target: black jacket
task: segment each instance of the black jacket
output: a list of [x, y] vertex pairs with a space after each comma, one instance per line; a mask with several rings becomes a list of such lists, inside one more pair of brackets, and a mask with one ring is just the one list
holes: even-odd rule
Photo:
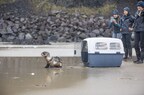
[[127, 34], [132, 32], [128, 29], [131, 28], [133, 25], [134, 21], [134, 17], [133, 16], [129, 14], [130, 15], [125, 16], [127, 15], [124, 15], [122, 16], [120, 21], [121, 31], [122, 34]]
[[134, 28], [135, 32], [142, 32], [143, 31], [144, 33], [144, 11], [140, 13], [142, 14], [139, 16], [138, 13], [140, 12], [136, 12], [135, 17]]

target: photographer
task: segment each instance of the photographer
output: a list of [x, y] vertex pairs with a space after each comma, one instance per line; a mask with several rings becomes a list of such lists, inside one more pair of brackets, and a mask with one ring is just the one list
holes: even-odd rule
[[111, 13], [113, 14], [110, 20], [109, 28], [113, 28], [112, 38], [117, 38], [121, 39], [120, 26], [119, 21], [120, 23], [120, 18], [118, 10], [115, 10]]

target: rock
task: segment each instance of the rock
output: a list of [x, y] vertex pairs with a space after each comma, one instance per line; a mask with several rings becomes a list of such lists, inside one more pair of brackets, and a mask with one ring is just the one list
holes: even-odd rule
[[2, 41], [6, 41], [11, 39], [14, 43], [23, 44], [49, 44], [49, 42], [67, 42], [80, 41], [88, 37], [96, 37], [100, 36], [111, 37], [111, 29], [107, 29], [108, 24], [109, 20], [104, 18], [103, 16], [99, 17], [98, 17], [94, 15], [89, 15], [81, 14], [77, 12], [73, 14], [69, 14], [66, 12], [59, 10], [61, 11], [58, 11], [54, 10], [46, 16], [44, 16], [30, 15], [26, 17], [16, 16], [18, 15], [13, 15], [10, 13], [7, 14], [7, 16], [2, 17], [0, 21], [0, 30], [2, 35]]
[[9, 27], [10, 27], [14, 26], [14, 23], [10, 21], [7, 21]]
[[92, 33], [95, 33], [97, 35], [101, 34], [99, 33], [101, 32], [97, 29], [93, 30]]
[[58, 39], [58, 37], [54, 35], [53, 35], [49, 37], [49, 41], [56, 42]]
[[24, 40], [25, 36], [25, 34], [23, 33], [19, 33], [18, 38], [18, 39], [23, 40]]
[[4, 20], [2, 19], [0, 19], [0, 24], [1, 26], [4, 22]]
[[28, 40], [32, 39], [33, 38], [31, 34], [29, 33], [28, 32], [25, 36], [25, 39]]
[[25, 18], [20, 18], [20, 21], [23, 22], [25, 21]]
[[0, 32], [0, 37], [2, 37], [2, 34]]
[[90, 35], [88, 36], [92, 37], [96, 37], [96, 34], [92, 32], [88, 34]]
[[100, 20], [104, 20], [104, 18], [105, 17], [101, 16], [97, 18]]
[[80, 39], [84, 39], [88, 37], [89, 36], [84, 33], [81, 33], [79, 36]]
[[24, 26], [22, 26], [22, 30], [25, 30], [27, 28]]
[[19, 30], [15, 27], [12, 28], [12, 29], [14, 33], [17, 33], [18, 31]]
[[9, 41], [11, 41], [15, 39], [15, 36], [11, 36], [13, 35], [7, 37], [8, 42]]
[[2, 42], [2, 38], [0, 38], [0, 42]]
[[7, 28], [7, 33], [9, 33], [13, 34], [13, 31], [9, 25]]
[[22, 40], [19, 40], [17, 37], [15, 40], [14, 38], [13, 44], [17, 44], [15, 45], [19, 44], [17, 45], [21, 44]]
[[56, 17], [59, 18], [62, 16], [59, 14], [57, 14]]
[[48, 40], [44, 40], [44, 44], [49, 45], [51, 45], [50, 41], [47, 39]]
[[104, 32], [103, 35], [105, 37], [111, 37], [112, 36], [111, 32]]
[[82, 15], [83, 18], [87, 18], [87, 15]]
[[58, 42], [66, 42], [66, 38], [64, 37], [59, 37], [58, 40]]
[[104, 29], [102, 28], [99, 29], [100, 32], [104, 32]]
[[51, 14], [55, 15], [59, 13], [60, 13], [60, 11], [54, 10], [53, 11], [52, 9]]
[[111, 29], [107, 29], [106, 28], [105, 33], [111, 33], [113, 31]]
[[19, 24], [18, 24], [16, 24], [14, 25], [17, 30], [20, 26]]

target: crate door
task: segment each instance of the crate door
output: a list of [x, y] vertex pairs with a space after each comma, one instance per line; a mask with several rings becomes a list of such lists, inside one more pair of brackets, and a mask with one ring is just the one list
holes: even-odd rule
[[83, 62], [86, 63], [88, 62], [88, 46], [87, 41], [83, 41], [82, 44], [81, 53], [81, 57]]

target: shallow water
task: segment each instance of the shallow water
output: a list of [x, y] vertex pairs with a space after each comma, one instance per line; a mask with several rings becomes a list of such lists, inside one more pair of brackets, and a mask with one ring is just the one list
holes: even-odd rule
[[133, 64], [130, 62], [124, 62], [122, 66], [119, 68], [91, 68], [83, 67], [83, 64], [78, 62], [78, 61], [73, 59], [71, 60], [64, 60], [68, 62], [64, 62], [66, 63], [70, 63], [59, 69], [50, 68], [52, 69], [46, 69], [44, 68], [45, 64], [45, 61], [41, 58], [0, 58], [0, 95], [144, 95], [144, 64], [139, 65], [135, 64]]

